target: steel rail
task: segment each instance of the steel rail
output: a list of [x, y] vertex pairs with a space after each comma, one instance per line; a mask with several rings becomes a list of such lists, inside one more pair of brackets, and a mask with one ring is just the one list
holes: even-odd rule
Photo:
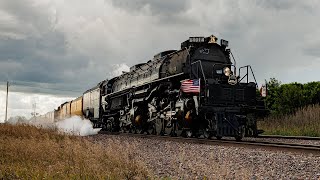
[[254, 149], [259, 148], [263, 150], [268, 150], [285, 151], [301, 153], [309, 153], [316, 154], [320, 155], [320, 146], [315, 145], [297, 144], [290, 143], [274, 142], [249, 141], [221, 140], [212, 139], [196, 138], [173, 137], [169, 136], [161, 136], [153, 135], [139, 134], [125, 133], [113, 132], [109, 132], [101, 131], [103, 132], [99, 132], [99, 134], [104, 134], [115, 135], [126, 136], [142, 138], [172, 141], [186, 143], [206, 144], [209, 145], [230, 146], [245, 147], [253, 148]]
[[260, 135], [256, 138], [266, 138], [281, 139], [290, 139], [305, 140], [319, 140], [320, 142], [320, 137], [303, 136], [290, 136], [274, 135]]

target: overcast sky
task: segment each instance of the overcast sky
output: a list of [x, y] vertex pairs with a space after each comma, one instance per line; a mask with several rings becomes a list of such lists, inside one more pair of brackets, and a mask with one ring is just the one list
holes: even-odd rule
[[[0, 0], [0, 82], [9, 81], [13, 83], [10, 108], [10, 115], [25, 114], [29, 113], [31, 107], [31, 100], [34, 96], [39, 97], [37, 101], [40, 105], [44, 99], [51, 102], [43, 104], [51, 108], [72, 97], [80, 96], [82, 92], [96, 84], [100, 81], [116, 74], [139, 62], [145, 62], [161, 51], [171, 49], [178, 49], [182, 41], [186, 40], [190, 36], [208, 36], [212, 34], [220, 38], [227, 39], [239, 66], [249, 64], [253, 66], [259, 84], [270, 77], [275, 77], [285, 83], [294, 81], [301, 82], [318, 81], [320, 77], [320, 20], [320, 1], [282, 0], [185, 0], [93, 0], [89, 1], [69, 0]], [[2, 110], [5, 102], [5, 93], [1, 90], [0, 97], [0, 106]], [[1, 109], [0, 116], [0, 121], [5, 117]], [[0, 83], [0, 89], [4, 90], [4, 84]], [[42, 108], [41, 113], [49, 108]]]

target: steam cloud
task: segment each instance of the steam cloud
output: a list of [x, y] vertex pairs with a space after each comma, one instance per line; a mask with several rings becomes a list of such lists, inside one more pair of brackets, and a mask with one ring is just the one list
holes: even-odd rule
[[84, 136], [97, 134], [101, 129], [102, 128], [93, 128], [93, 126], [90, 120], [84, 119], [82, 119], [78, 116], [74, 116], [58, 122], [56, 122], [56, 126], [60, 132], [68, 133], [68, 134]]
[[98, 133], [101, 129], [102, 128], [93, 128], [93, 125], [91, 121], [87, 119], [82, 119], [82, 118], [78, 116], [74, 116], [57, 122], [53, 122], [53, 120], [40, 117], [32, 118], [28, 121], [25, 117], [19, 116], [15, 116], [17, 117], [11, 117], [7, 122], [7, 123], [12, 124], [28, 124], [42, 128], [57, 128], [59, 132], [73, 135], [84, 136], [93, 135]]

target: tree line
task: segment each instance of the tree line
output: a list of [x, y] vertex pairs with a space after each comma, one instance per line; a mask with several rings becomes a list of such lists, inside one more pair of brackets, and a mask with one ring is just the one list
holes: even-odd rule
[[320, 82], [311, 82], [304, 84], [298, 83], [296, 82], [287, 84], [283, 84], [278, 80], [272, 77], [267, 83], [267, 95], [264, 100], [266, 106], [270, 111], [272, 115], [283, 115], [290, 114], [294, 113], [297, 109], [305, 107], [309, 105], [315, 104], [319, 104], [320, 100]]

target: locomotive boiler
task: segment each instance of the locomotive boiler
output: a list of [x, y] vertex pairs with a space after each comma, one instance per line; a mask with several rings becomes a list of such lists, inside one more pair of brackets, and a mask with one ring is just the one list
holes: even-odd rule
[[[129, 72], [124, 72], [119, 76], [102, 82], [88, 92], [94, 91], [98, 95], [92, 103], [97, 105], [92, 108], [88, 106], [84, 107], [83, 113], [97, 125], [108, 131], [114, 131], [163, 135], [194, 137], [203, 136], [207, 138], [214, 136], [219, 139], [225, 136], [231, 136], [239, 140], [245, 136], [257, 136], [260, 131], [257, 128], [257, 117], [265, 112], [265, 106], [256, 92], [257, 86], [251, 66], [237, 68], [231, 52], [228, 48], [228, 41], [221, 39], [220, 45], [214, 35], [207, 37], [192, 37], [181, 43], [181, 50], [170, 50], [158, 53], [152, 60], [132, 66]], [[83, 96], [84, 104], [88, 96], [86, 92]], [[253, 77], [254, 83], [250, 81]]]

